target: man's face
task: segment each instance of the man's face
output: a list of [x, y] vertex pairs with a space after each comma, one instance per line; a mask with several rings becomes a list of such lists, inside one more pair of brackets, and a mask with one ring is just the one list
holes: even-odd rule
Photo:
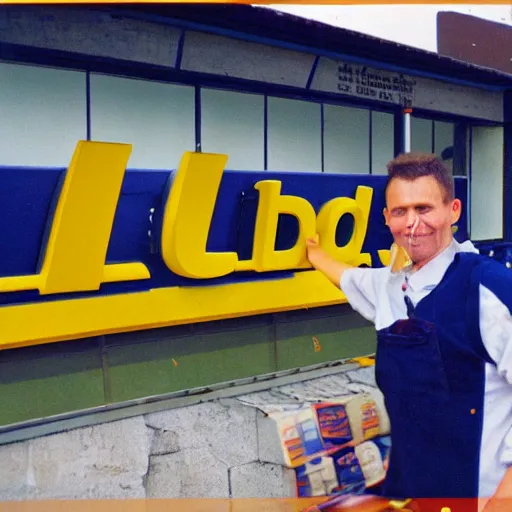
[[410, 181], [397, 178], [392, 179], [388, 187], [386, 197], [385, 219], [397, 245], [404, 247], [415, 264], [425, 264], [447, 247], [452, 239], [452, 231], [451, 226], [460, 218], [461, 206], [460, 200], [444, 201], [445, 194], [438, 182], [431, 175]]

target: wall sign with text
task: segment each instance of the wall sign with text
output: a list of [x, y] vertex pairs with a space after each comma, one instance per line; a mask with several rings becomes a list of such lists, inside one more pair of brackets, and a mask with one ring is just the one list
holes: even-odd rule
[[408, 77], [401, 74], [382, 71], [355, 64], [340, 63], [338, 65], [338, 91], [342, 93], [354, 96], [392, 103], [400, 105], [412, 104], [414, 96], [416, 81], [413, 77]]
[[[68, 170], [40, 168], [2, 168], [0, 174], [0, 235], [4, 241], [0, 255], [0, 349], [98, 335], [343, 303], [343, 294], [307, 263], [305, 239], [317, 233], [324, 248], [335, 257], [354, 265], [383, 266], [387, 261], [392, 240], [383, 220], [385, 176], [225, 171], [228, 156], [185, 152], [178, 171], [125, 170], [132, 145], [79, 141]], [[466, 201], [466, 179], [456, 178], [457, 196]], [[463, 241], [466, 236], [464, 213], [456, 236]]]

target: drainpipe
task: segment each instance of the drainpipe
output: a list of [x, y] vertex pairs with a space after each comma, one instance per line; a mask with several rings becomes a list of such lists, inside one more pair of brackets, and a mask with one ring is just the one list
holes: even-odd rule
[[403, 136], [403, 146], [405, 154], [411, 152], [411, 115], [413, 111], [412, 106], [412, 101], [408, 99], [404, 100], [403, 117], [403, 125], [404, 129]]

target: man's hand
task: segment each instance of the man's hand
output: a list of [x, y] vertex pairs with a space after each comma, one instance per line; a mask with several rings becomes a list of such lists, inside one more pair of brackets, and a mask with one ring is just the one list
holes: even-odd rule
[[331, 257], [320, 247], [318, 235], [314, 238], [306, 240], [307, 256], [309, 261], [313, 267], [321, 272], [334, 284], [338, 287], [340, 287], [341, 278], [345, 270], [351, 268], [351, 266], [337, 261]]
[[307, 239], [306, 244], [307, 253], [307, 257], [310, 263], [316, 268], [316, 262], [322, 259], [322, 257], [326, 254], [324, 250], [320, 247], [319, 242], [319, 238], [317, 234], [315, 238]]

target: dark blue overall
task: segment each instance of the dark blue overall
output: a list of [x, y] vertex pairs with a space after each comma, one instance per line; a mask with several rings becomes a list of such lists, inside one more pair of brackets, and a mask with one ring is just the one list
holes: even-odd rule
[[486, 257], [470, 253], [458, 253], [438, 286], [410, 310], [409, 319], [398, 321], [388, 328], [378, 331], [378, 345], [376, 357], [376, 381], [384, 395], [386, 407], [390, 418], [392, 441], [389, 468], [383, 490], [385, 496], [399, 498], [470, 498], [478, 496], [479, 470], [485, 383], [485, 362], [493, 363], [481, 340], [479, 325], [479, 282], [489, 288], [510, 308], [512, 301], [512, 271]]

